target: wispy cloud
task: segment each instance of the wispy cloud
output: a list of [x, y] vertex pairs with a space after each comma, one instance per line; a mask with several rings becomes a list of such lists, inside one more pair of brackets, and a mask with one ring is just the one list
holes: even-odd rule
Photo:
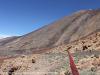
[[12, 36], [10, 35], [6, 35], [0, 34], [0, 39], [8, 37]]

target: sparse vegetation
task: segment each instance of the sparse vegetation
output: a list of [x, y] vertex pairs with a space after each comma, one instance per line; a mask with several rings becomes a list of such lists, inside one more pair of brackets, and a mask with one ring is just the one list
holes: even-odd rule
[[34, 59], [32, 59], [32, 63], [36, 63], [36, 60]]
[[94, 72], [96, 72], [96, 67], [91, 67], [91, 71]]
[[72, 74], [68, 71], [64, 71], [66, 72], [63, 74], [67, 75], [71, 75]]
[[83, 45], [83, 50], [85, 50], [89, 48], [85, 45], [84, 47]]
[[98, 54], [94, 54], [95, 59], [96, 58], [99, 58], [99, 55]]
[[8, 75], [13, 75], [13, 74], [17, 69], [18, 71], [18, 67], [13, 67], [8, 71]]

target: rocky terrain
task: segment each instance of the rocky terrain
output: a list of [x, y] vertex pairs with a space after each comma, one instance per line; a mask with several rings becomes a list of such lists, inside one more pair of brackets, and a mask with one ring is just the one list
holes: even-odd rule
[[[22, 74], [27, 75], [71, 75], [71, 73], [69, 65], [69, 61], [68, 56], [66, 51], [70, 46], [70, 51], [73, 55], [75, 60], [74, 60], [80, 73], [80, 75], [99, 75], [100, 73], [100, 49], [99, 51], [100, 47], [100, 32], [96, 32], [96, 33], [90, 35], [85, 38], [80, 39], [74, 42], [68, 44], [64, 44], [54, 48], [50, 49], [50, 50], [40, 54], [25, 55], [19, 56], [21, 57], [17, 57], [6, 59], [5, 59], [1, 65], [1, 69], [0, 71], [1, 75], [8, 75], [8, 74], [13, 67], [14, 71], [13, 70], [12, 74], [17, 75], [24, 75]], [[66, 73], [68, 74], [65, 74]]]
[[100, 20], [100, 10], [83, 10], [73, 14], [53, 23], [42, 28], [38, 30], [22, 36], [6, 39], [0, 41], [0, 53], [1, 57], [0, 64], [0, 71], [1, 75], [72, 75], [70, 69], [68, 55], [66, 50], [69, 49], [70, 49], [70, 51], [74, 57], [74, 60], [79, 71], [80, 75], [100, 75]]

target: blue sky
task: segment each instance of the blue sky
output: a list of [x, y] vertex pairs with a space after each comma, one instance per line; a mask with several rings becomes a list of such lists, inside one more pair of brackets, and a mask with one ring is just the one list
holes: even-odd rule
[[68, 15], [79, 10], [88, 9], [93, 9], [100, 8], [100, 0], [0, 0], [0, 36], [5, 36], [22, 35], [28, 33], [37, 29], [43, 26], [53, 22], [63, 17], [64, 16]]

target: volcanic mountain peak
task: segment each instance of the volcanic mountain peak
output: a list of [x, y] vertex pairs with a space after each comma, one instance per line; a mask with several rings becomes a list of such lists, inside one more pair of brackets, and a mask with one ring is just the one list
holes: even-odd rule
[[[13, 54], [17, 52], [21, 54], [25, 52], [25, 54], [30, 53], [33, 51], [33, 52], [37, 50], [40, 50], [42, 48], [51, 48], [65, 43], [67, 44], [71, 42], [79, 39], [93, 33], [97, 31], [99, 31], [100, 27], [100, 10], [98, 9], [94, 10], [82, 10], [73, 14], [69, 16], [67, 16], [57, 21], [43, 27], [38, 30], [34, 31], [30, 33], [17, 38], [11, 41], [5, 40], [9, 42], [7, 42], [1, 46], [0, 45], [0, 50], [6, 51], [9, 50], [11, 55], [12, 52]], [[4, 42], [0, 42], [0, 44], [2, 43]], [[9, 52], [8, 53], [9, 55]]]

